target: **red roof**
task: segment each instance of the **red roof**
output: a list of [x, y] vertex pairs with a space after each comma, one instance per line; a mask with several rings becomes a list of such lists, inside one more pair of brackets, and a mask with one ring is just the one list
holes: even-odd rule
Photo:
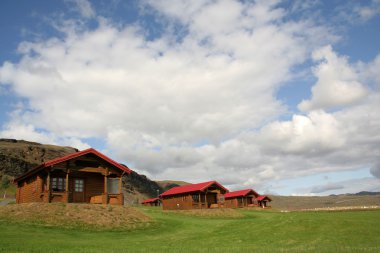
[[255, 199], [255, 200], [260, 201], [264, 200], [265, 199], [269, 200], [267, 201], [272, 201], [272, 199], [267, 196], [263, 195], [264, 196], [260, 196], [256, 198]]
[[259, 196], [259, 194], [253, 190], [251, 189], [243, 189], [245, 190], [241, 190], [227, 193], [224, 195], [225, 199], [233, 198], [238, 197], [243, 197], [248, 195], [251, 194], [255, 195], [255, 197]]
[[125, 172], [130, 173], [131, 173], [131, 170], [126, 166], [124, 166], [120, 164], [108, 157], [96, 150], [92, 148], [90, 148], [85, 150], [70, 154], [66, 156], [50, 160], [46, 162], [45, 162], [31, 170], [25, 173], [14, 180], [16, 182], [43, 169], [44, 168], [52, 166], [72, 159], [75, 158], [88, 154], [92, 154], [98, 157]]
[[216, 185], [220, 188], [227, 192], [228, 192], [228, 189], [227, 189], [217, 182], [215, 181], [208, 181], [210, 182], [205, 182], [196, 184], [192, 184], [181, 186], [175, 187], [161, 194], [160, 196], [164, 197], [165, 196], [175, 195], [187, 193], [202, 191], [206, 190], [209, 187], [215, 184]]
[[140, 203], [143, 204], [153, 203], [160, 200], [158, 199], [160, 198], [152, 198], [150, 199], [144, 200], [144, 201]]

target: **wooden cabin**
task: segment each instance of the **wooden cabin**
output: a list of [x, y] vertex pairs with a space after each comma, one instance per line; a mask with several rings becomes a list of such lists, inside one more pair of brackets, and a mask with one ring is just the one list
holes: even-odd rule
[[152, 199], [143, 200], [145, 201], [141, 202], [142, 205], [149, 206], [161, 206], [161, 202], [159, 198], [150, 198]]
[[267, 196], [259, 196], [255, 198], [252, 200], [256, 200], [258, 202], [258, 206], [261, 206], [263, 208], [271, 208], [271, 206], [268, 206], [267, 202], [271, 202], [273, 200]]
[[124, 201], [122, 190], [122, 178], [124, 174], [131, 174], [131, 169], [118, 163], [104, 155], [94, 149], [91, 148], [59, 158], [48, 161], [29, 171], [14, 180], [17, 185], [16, 200], [17, 203], [40, 202], [89, 203], [114, 204], [122, 205]]
[[259, 196], [259, 194], [253, 190], [251, 189], [244, 189], [246, 190], [241, 190], [227, 193], [224, 195], [225, 201], [224, 207], [231, 208], [240, 208], [245, 207], [254, 206], [253, 198], [255, 198]]
[[164, 210], [176, 210], [199, 209], [214, 208], [223, 207], [223, 195], [229, 191], [216, 181], [210, 181], [206, 182], [175, 187], [161, 194], [161, 199]]

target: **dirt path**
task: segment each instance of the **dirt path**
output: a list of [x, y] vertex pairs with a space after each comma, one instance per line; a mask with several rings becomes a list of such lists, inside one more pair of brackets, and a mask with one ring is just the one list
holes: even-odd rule
[[15, 199], [4, 199], [0, 201], [0, 206], [4, 206], [13, 201], [15, 201]]

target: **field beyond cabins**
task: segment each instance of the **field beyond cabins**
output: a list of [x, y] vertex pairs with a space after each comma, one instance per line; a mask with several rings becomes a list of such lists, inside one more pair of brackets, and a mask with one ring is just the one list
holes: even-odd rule
[[[43, 216], [44, 205], [30, 204], [28, 211], [33, 214], [22, 213], [18, 214], [20, 219], [15, 218], [23, 205], [11, 205], [4, 207], [0, 207], [0, 252], [157, 252], [272, 252], [380, 252], [380, 210], [362, 211], [327, 212], [281, 212], [270, 210], [243, 209], [218, 211], [210, 210], [204, 210], [197, 212], [167, 212], [155, 207], [147, 207], [131, 208], [96, 205], [72, 204], [68, 205], [58, 204], [50, 204], [47, 208], [55, 207]], [[124, 229], [120, 225], [117, 230], [111, 229], [99, 230], [89, 226], [63, 226], [58, 223], [49, 225], [45, 222], [56, 214], [63, 215], [67, 212], [85, 212], [95, 220], [102, 217], [103, 220], [111, 219], [114, 214], [120, 212], [126, 221]], [[29, 215], [37, 219], [32, 223], [25, 218]], [[66, 217], [73, 217], [77, 214], [72, 213]], [[135, 228], [131, 229], [131, 224], [135, 224]], [[66, 223], [64, 218], [60, 222]]]

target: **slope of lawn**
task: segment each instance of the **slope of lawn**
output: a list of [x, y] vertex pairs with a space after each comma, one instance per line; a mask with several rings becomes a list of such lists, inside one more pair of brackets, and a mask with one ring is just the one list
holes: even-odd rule
[[[55, 226], [51, 227], [33, 224], [28, 224], [4, 218], [0, 218], [0, 252], [163, 252], [167, 253], [172, 252], [380, 252], [380, 211], [312, 212], [291, 212], [285, 213], [270, 211], [241, 210], [214, 215], [179, 212], [164, 212], [158, 208], [149, 208], [143, 207], [138, 209], [154, 220], [148, 226], [140, 227], [134, 230], [116, 231], [93, 231], [86, 229], [65, 229]], [[238, 215], [234, 215], [237, 211]]]

